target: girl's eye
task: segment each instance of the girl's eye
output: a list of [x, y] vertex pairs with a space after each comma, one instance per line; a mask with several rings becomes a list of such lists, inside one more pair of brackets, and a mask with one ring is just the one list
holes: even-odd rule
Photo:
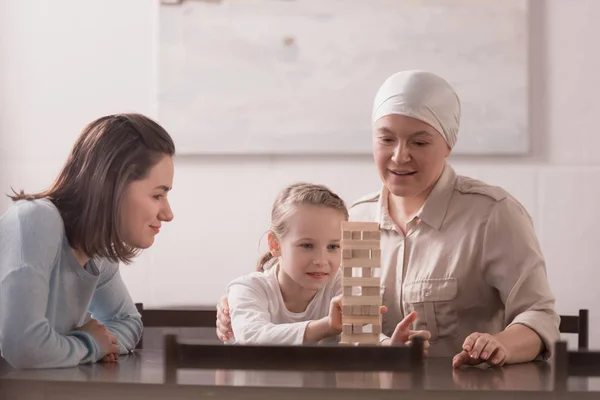
[[156, 200], [160, 200], [163, 196], [164, 195], [157, 195], [153, 196]]
[[331, 250], [336, 250], [340, 248], [340, 245], [338, 244], [333, 244], [331, 245], [330, 245], [327, 247]]
[[414, 144], [418, 147], [422, 147], [428, 145], [428, 143], [426, 142], [414, 142]]
[[300, 246], [306, 249], [312, 248], [312, 244], [308, 243], [304, 243], [306, 244], [301, 244]]

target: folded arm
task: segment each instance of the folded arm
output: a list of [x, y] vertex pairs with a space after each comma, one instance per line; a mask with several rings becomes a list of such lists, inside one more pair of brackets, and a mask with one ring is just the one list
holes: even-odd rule
[[143, 327], [141, 316], [137, 310], [133, 301], [120, 275], [118, 264], [105, 262], [102, 270], [102, 277], [92, 299], [90, 307], [90, 311], [93, 317], [107, 327], [118, 339], [120, 354], [125, 354], [134, 350], [142, 335]]

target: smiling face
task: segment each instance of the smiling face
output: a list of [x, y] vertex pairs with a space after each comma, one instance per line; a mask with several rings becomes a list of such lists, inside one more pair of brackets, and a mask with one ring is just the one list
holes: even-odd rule
[[158, 163], [151, 168], [147, 176], [143, 179], [129, 183], [124, 193], [121, 209], [121, 229], [123, 240], [127, 245], [140, 249], [149, 248], [154, 242], [155, 235], [159, 233], [162, 222], [169, 222], [174, 218], [167, 197], [168, 191], [172, 188], [174, 171], [173, 161], [170, 156], [164, 156]]
[[451, 150], [440, 134], [428, 124], [414, 118], [395, 114], [391, 114], [378, 119], [373, 126], [373, 152], [378, 171], [381, 179], [391, 194], [401, 197], [422, 197], [426, 198], [443, 171], [445, 160]]
[[280, 257], [280, 266], [287, 279], [284, 285], [292, 284], [303, 289], [312, 290], [317, 290], [325, 286], [337, 272], [341, 263], [341, 252], [340, 248], [341, 232], [341, 224], [346, 218], [343, 213], [330, 207], [314, 205], [295, 205], [293, 212], [287, 223], [288, 229], [283, 237], [277, 239], [273, 233], [268, 235], [269, 248], [274, 257]]

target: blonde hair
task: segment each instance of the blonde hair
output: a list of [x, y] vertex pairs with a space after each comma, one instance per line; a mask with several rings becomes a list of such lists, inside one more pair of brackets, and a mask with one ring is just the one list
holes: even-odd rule
[[[282, 238], [287, 233], [289, 220], [294, 213], [295, 209], [298, 205], [313, 205], [327, 207], [338, 211], [344, 215], [345, 220], [349, 219], [348, 210], [344, 201], [335, 193], [325, 186], [321, 185], [306, 183], [295, 183], [282, 190], [277, 197], [272, 207], [270, 231], [278, 238]], [[258, 261], [256, 270], [262, 272], [265, 266], [273, 257], [270, 252], [266, 252]]]

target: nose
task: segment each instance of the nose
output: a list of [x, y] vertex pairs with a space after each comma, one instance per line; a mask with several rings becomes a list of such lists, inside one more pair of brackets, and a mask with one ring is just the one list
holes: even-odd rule
[[165, 201], [164, 205], [161, 209], [159, 213], [158, 217], [160, 221], [169, 222], [173, 220], [174, 216], [172, 210], [168, 201]]
[[403, 164], [410, 161], [411, 158], [410, 153], [407, 144], [399, 141], [398, 144], [394, 150], [394, 153], [392, 157], [392, 161], [393, 161], [397, 164]]
[[313, 264], [323, 267], [327, 265], [327, 251], [325, 250], [320, 250], [315, 256], [314, 261], [313, 259]]

